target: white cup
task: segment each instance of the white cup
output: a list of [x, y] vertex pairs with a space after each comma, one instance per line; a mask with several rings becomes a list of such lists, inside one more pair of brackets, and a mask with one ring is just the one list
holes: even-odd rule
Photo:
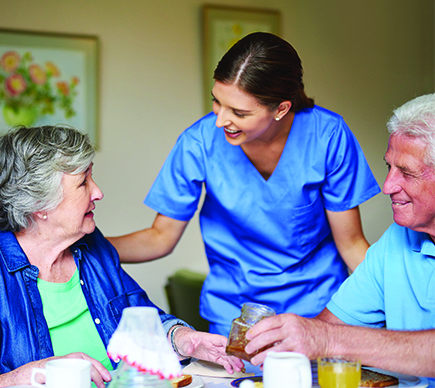
[[305, 355], [294, 352], [274, 352], [272, 351], [268, 353], [264, 362], [263, 373], [263, 380], [264, 388], [312, 388], [312, 383], [311, 367], [310, 360]]
[[[31, 376], [31, 384], [34, 386], [46, 388], [91, 388], [91, 365], [90, 361], [81, 359], [65, 358], [61, 359], [51, 360], [46, 363], [45, 368], [33, 368]], [[45, 385], [36, 382], [35, 378], [38, 373], [45, 375], [46, 379]]]

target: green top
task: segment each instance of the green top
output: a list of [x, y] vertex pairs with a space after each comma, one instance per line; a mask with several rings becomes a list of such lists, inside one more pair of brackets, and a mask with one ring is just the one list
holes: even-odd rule
[[67, 283], [54, 283], [45, 281], [39, 278], [37, 280], [38, 289], [42, 300], [44, 316], [47, 322], [55, 356], [60, 356], [75, 352], [82, 352], [99, 361], [109, 370], [113, 370], [113, 368], [103, 343], [93, 321], [80, 285], [80, 281], [77, 269]]

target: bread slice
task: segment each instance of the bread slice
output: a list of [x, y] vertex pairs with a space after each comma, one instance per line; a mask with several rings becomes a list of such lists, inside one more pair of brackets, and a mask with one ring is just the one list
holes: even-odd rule
[[396, 377], [381, 373], [362, 368], [361, 371], [361, 380], [360, 387], [385, 387], [399, 384], [399, 380]]
[[177, 388], [184, 387], [192, 383], [192, 375], [184, 374], [181, 376], [170, 380], [170, 381], [173, 388]]

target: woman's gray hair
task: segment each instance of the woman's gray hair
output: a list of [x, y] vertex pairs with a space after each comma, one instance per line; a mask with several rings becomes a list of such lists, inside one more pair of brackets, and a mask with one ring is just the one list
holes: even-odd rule
[[95, 149], [91, 144], [88, 136], [71, 127], [57, 126], [28, 127], [21, 127], [13, 129], [6, 134], [0, 137], [0, 230], [15, 232], [32, 227], [36, 223], [32, 213], [53, 210], [61, 203], [63, 196], [62, 177], [64, 173], [71, 174], [81, 174], [89, 167], [95, 154]]
[[406, 103], [400, 107], [393, 111], [393, 115], [387, 124], [389, 134], [413, 136], [419, 138], [427, 144], [427, 151], [424, 157], [424, 162], [428, 165], [435, 167], [435, 94], [428, 94], [416, 98]]

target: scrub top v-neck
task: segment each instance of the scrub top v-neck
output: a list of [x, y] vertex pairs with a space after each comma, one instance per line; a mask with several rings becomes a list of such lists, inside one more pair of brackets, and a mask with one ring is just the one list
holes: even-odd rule
[[201, 315], [211, 322], [210, 330], [227, 336], [232, 319], [240, 315], [241, 304], [248, 301], [266, 304], [278, 313], [291, 312], [308, 317], [317, 316], [347, 276], [347, 269], [336, 248], [324, 210], [344, 211], [355, 207], [378, 193], [380, 189], [368, 166], [360, 146], [340, 115], [316, 106], [296, 113], [292, 127], [280, 159], [272, 175], [266, 181], [240, 147], [229, 144], [222, 129], [215, 126], [216, 116], [211, 112], [181, 134], [145, 200], [145, 204], [161, 214], [178, 220], [189, 221], [196, 211], [204, 184], [206, 193], [200, 216], [201, 231], [210, 268], [201, 296]]

